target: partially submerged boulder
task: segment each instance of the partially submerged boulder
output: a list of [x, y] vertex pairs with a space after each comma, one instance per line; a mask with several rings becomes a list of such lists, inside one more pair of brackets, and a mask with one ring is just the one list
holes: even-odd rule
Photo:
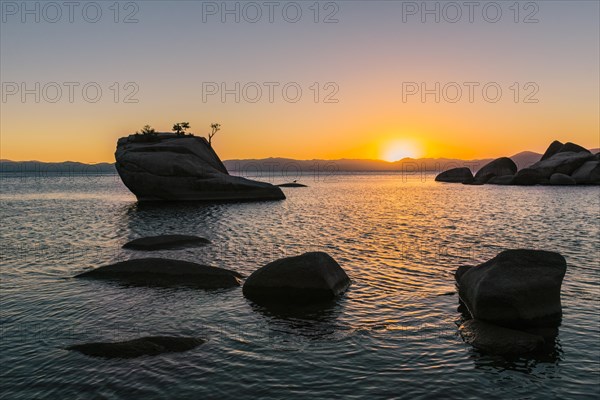
[[154, 356], [164, 353], [188, 351], [204, 343], [203, 339], [192, 337], [166, 336], [150, 336], [127, 341], [117, 342], [96, 342], [73, 345], [66, 348], [70, 350], [76, 351], [88, 356], [106, 358], [134, 358], [142, 356]]
[[115, 155], [116, 161], [115, 166], [124, 184], [135, 194], [139, 201], [237, 201], [260, 200], [278, 200], [286, 199], [281, 189], [268, 183], [255, 181], [236, 176], [231, 176], [206, 139], [189, 135], [179, 135], [168, 133], [160, 133], [148, 135], [132, 135], [119, 139]]
[[271, 302], [269, 301], [303, 304], [332, 299], [346, 291], [351, 282], [346, 273], [332, 257], [322, 252], [310, 252], [298, 256], [283, 258], [270, 263], [252, 273], [246, 280], [243, 287], [243, 295], [257, 302]]
[[464, 341], [485, 353], [505, 355], [511, 355], [529, 353], [539, 350], [544, 346], [545, 341], [543, 337], [538, 335], [490, 324], [480, 320], [475, 319], [471, 319], [466, 321], [459, 327], [459, 331]]
[[294, 182], [290, 183], [285, 183], [276, 185], [276, 186], [281, 187], [307, 187], [307, 185], [302, 184]]
[[491, 178], [496, 177], [510, 175], [514, 175], [517, 171], [517, 167], [513, 160], [506, 157], [502, 157], [490, 162], [484, 166], [476, 173], [474, 178], [475, 182], [479, 182], [484, 183], [488, 182]]
[[77, 278], [101, 279], [141, 285], [162, 286], [188, 286], [207, 289], [236, 287], [240, 285], [241, 275], [236, 272], [225, 269], [184, 261], [158, 258], [145, 258], [143, 259], [134, 259], [105, 266], [79, 274]]
[[149, 251], [168, 249], [178, 249], [188, 247], [204, 245], [211, 242], [207, 239], [192, 235], [162, 235], [158, 236], [144, 237], [135, 239], [123, 245], [123, 248], [136, 250]]
[[445, 171], [441, 173], [436, 176], [435, 181], [441, 182], [458, 183], [465, 183], [472, 182], [473, 178], [472, 172], [469, 168], [465, 167], [455, 168]]
[[562, 314], [560, 295], [562, 281], [566, 271], [566, 261], [559, 253], [535, 250], [508, 250], [502, 252], [492, 259], [478, 266], [472, 267], [460, 267], [455, 274], [458, 286], [460, 299], [464, 302], [473, 318], [498, 325], [513, 328], [540, 327], [551, 327], [560, 325]]

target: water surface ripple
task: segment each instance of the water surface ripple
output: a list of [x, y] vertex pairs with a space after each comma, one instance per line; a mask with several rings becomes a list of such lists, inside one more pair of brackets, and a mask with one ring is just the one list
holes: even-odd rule
[[[308, 188], [284, 189], [288, 199], [278, 202], [200, 205], [188, 204], [140, 205], [115, 176], [63, 176], [29, 177], [3, 175], [1, 181], [0, 234], [2, 245], [0, 263], [0, 397], [9, 399], [44, 398], [309, 398], [484, 398], [489, 399], [594, 397], [600, 394], [599, 293], [600, 199], [598, 187], [526, 187], [469, 186], [434, 183], [431, 177], [407, 179], [395, 174], [364, 174], [304, 180]], [[538, 357], [509, 359], [483, 355], [463, 343], [457, 333], [457, 300], [452, 273], [459, 265], [481, 263], [507, 248], [532, 248], [558, 251], [566, 257], [569, 266], [562, 290], [564, 319], [553, 351]], [[349, 274], [353, 283], [346, 295], [328, 306], [299, 310], [265, 309], [244, 299], [240, 288], [210, 291], [191, 289], [132, 287], [111, 283], [70, 279], [75, 274], [104, 264], [148, 254], [120, 249], [125, 242], [141, 236], [172, 233], [193, 234], [210, 238], [209, 246], [153, 254], [233, 269], [245, 275], [275, 258], [316, 250], [329, 252]], [[94, 340], [123, 340], [145, 335], [194, 335], [206, 338], [207, 343], [191, 351], [129, 360], [95, 359], [64, 350], [67, 345]]]

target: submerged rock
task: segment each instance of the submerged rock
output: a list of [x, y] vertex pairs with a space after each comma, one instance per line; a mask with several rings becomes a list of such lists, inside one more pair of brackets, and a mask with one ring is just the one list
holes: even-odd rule
[[473, 318], [499, 325], [514, 328], [537, 327], [551, 327], [560, 325], [562, 314], [560, 294], [562, 281], [566, 271], [566, 261], [560, 254], [546, 251], [530, 250], [508, 250], [502, 252], [492, 259], [478, 266], [472, 267], [460, 267], [455, 274], [459, 290], [459, 296], [466, 306]]
[[555, 173], [550, 177], [549, 182], [550, 185], [574, 185], [577, 183], [576, 182], [571, 176], [559, 173]]
[[268, 183], [260, 182], [230, 175], [223, 164], [206, 139], [199, 137], [166, 133], [149, 135], [132, 135], [119, 139], [115, 155], [116, 161], [115, 166], [124, 184], [135, 194], [139, 201], [236, 201], [259, 200], [278, 200], [285, 199], [283, 192], [277, 187]]
[[312, 302], [332, 299], [346, 291], [351, 282], [346, 273], [332, 257], [322, 252], [310, 252], [297, 256], [280, 259], [270, 263], [252, 273], [246, 280], [243, 287], [243, 295], [257, 302], [287, 302], [304, 304]]
[[182, 352], [190, 350], [204, 343], [202, 339], [191, 337], [165, 336], [150, 336], [127, 341], [117, 342], [97, 342], [74, 345], [67, 348], [69, 350], [73, 350], [92, 357], [111, 358], [134, 358], [147, 355], [153, 356], [164, 353], [175, 352]]
[[464, 322], [460, 327], [459, 331], [463, 340], [485, 353], [507, 355], [530, 353], [540, 349], [544, 346], [545, 341], [543, 337], [538, 335], [494, 325], [476, 319], [472, 319]]
[[294, 182], [290, 183], [285, 183], [276, 185], [276, 186], [281, 187], [307, 187], [307, 185], [302, 184]]
[[472, 172], [469, 168], [465, 167], [455, 168], [445, 171], [441, 173], [436, 176], [435, 181], [443, 182], [458, 183], [468, 183], [472, 182], [473, 178]]
[[148, 251], [168, 249], [189, 247], [202, 245], [210, 243], [209, 240], [201, 237], [190, 235], [161, 235], [159, 236], [155, 236], [139, 238], [131, 241], [123, 245], [123, 248], [130, 249]]
[[241, 275], [236, 272], [224, 269], [185, 261], [156, 258], [145, 258], [143, 259], [134, 259], [105, 266], [77, 275], [76, 278], [86, 278], [110, 280], [142, 285], [161, 286], [188, 286], [208, 289], [240, 286]]
[[494, 177], [509, 175], [514, 175], [517, 171], [517, 167], [513, 160], [509, 158], [505, 157], [501, 157], [489, 163], [484, 166], [476, 173], [474, 178], [475, 182], [485, 183]]

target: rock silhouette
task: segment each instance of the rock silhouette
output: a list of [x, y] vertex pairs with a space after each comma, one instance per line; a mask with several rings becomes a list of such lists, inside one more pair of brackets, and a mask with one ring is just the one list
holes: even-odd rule
[[560, 294], [562, 281], [566, 271], [566, 261], [559, 253], [535, 250], [508, 250], [502, 252], [492, 259], [478, 266], [472, 267], [462, 266], [456, 271], [455, 276], [458, 285], [460, 298], [464, 303], [472, 317], [490, 323], [511, 328], [540, 327], [554, 327], [560, 324], [562, 316]]
[[88, 356], [106, 358], [135, 358], [143, 356], [154, 356], [164, 353], [188, 351], [206, 342], [202, 339], [191, 337], [165, 336], [150, 336], [127, 341], [117, 342], [97, 342], [87, 343], [70, 346], [66, 349], [79, 352]]
[[77, 278], [101, 279], [141, 285], [160, 286], [187, 286], [206, 289], [225, 288], [240, 286], [241, 275], [236, 272], [224, 269], [185, 261], [156, 258], [144, 258], [142, 259], [134, 259], [105, 266], [79, 274]]
[[440, 182], [459, 183], [469, 183], [473, 181], [473, 177], [472, 173], [470, 169], [465, 167], [455, 168], [445, 171], [441, 173], [436, 176], [435, 180]]
[[322, 252], [310, 252], [298, 256], [285, 258], [274, 261], [257, 270], [248, 277], [243, 287], [243, 295], [257, 302], [267, 302], [271, 301], [304, 304], [319, 301], [332, 299], [346, 291], [350, 284], [350, 280], [346, 273], [332, 257]]
[[118, 139], [115, 156], [116, 160], [115, 166], [124, 184], [135, 194], [139, 201], [238, 201], [261, 200], [278, 200], [285, 199], [283, 192], [277, 187], [268, 183], [255, 181], [230, 175], [225, 167], [206, 139], [199, 137], [166, 133], [148, 135], [132, 135]]
[[510, 158], [502, 157], [487, 164], [478, 171], [471, 181], [466, 172], [467, 168], [455, 168], [443, 172], [436, 177], [436, 181], [471, 184], [518, 185], [524, 186], [543, 185], [566, 185], [570, 184], [587, 185], [600, 185], [600, 159], [598, 154], [594, 155], [588, 150], [576, 144], [569, 142], [565, 144], [558, 141], [553, 141], [540, 160], [525, 168], [517, 171], [517, 166]]

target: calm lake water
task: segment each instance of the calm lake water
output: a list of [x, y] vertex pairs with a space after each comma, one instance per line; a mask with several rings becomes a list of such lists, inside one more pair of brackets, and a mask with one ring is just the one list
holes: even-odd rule
[[[343, 398], [594, 398], [600, 394], [600, 263], [600, 189], [596, 187], [523, 187], [469, 186], [435, 183], [432, 176], [404, 178], [396, 174], [344, 175], [301, 179], [309, 188], [284, 188], [288, 200], [276, 202], [204, 205], [139, 205], [116, 176], [22, 176], [3, 174], [1, 178], [0, 215], [1, 256], [0, 261], [0, 397], [8, 399], [35, 398], [65, 399], [70, 398]], [[457, 332], [458, 314], [453, 272], [459, 265], [481, 263], [507, 248], [529, 248], [559, 251], [569, 264], [562, 288], [564, 319], [553, 350], [533, 358], [507, 358], [483, 355], [463, 342]], [[242, 297], [241, 288], [211, 291], [191, 289], [131, 287], [110, 283], [71, 279], [73, 275], [110, 262], [149, 255], [120, 249], [126, 241], [142, 236], [171, 233], [195, 234], [209, 238], [213, 243], [205, 247], [151, 254], [229, 268], [246, 275], [275, 258], [317, 250], [329, 252], [347, 272], [354, 284], [337, 302], [321, 308], [275, 311], [259, 307]], [[95, 359], [63, 349], [77, 342], [126, 340], [146, 335], [187, 335], [205, 337], [208, 342], [192, 351], [128, 360]]]

